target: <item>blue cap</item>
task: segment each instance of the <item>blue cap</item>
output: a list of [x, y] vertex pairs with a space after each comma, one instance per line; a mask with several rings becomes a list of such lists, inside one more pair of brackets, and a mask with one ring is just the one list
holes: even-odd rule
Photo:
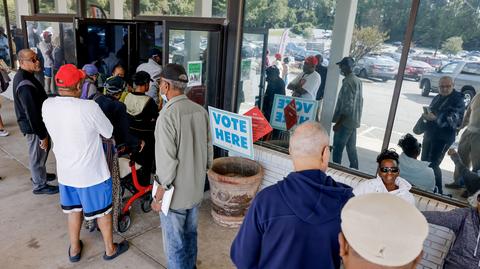
[[92, 64], [87, 64], [83, 66], [82, 70], [85, 71], [86, 75], [91, 76], [98, 74], [99, 72], [96, 66]]

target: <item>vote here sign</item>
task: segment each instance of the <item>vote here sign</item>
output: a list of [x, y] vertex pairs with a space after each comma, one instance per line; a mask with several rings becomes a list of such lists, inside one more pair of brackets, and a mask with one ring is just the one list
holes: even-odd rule
[[240, 115], [208, 106], [209, 113], [210, 125], [213, 145], [217, 146], [224, 149], [235, 152], [248, 158], [253, 159], [254, 157], [252, 130], [252, 117]]
[[301, 98], [281, 95], [275, 94], [270, 119], [270, 123], [273, 128], [286, 131], [287, 130], [286, 125], [285, 114], [284, 110], [287, 105], [294, 99], [298, 118], [297, 125], [309, 121], [315, 121], [317, 113], [318, 105], [317, 101]]

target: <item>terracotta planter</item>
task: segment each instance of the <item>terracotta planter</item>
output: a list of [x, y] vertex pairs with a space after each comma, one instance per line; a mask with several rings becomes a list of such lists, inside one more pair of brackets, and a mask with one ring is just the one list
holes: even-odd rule
[[263, 168], [256, 162], [245, 158], [237, 157], [224, 157], [215, 159], [211, 168], [208, 172], [208, 177], [210, 184], [210, 192], [212, 203], [212, 208], [211, 213], [214, 220], [217, 224], [227, 227], [236, 227], [240, 226], [253, 198], [257, 192], [263, 178]]

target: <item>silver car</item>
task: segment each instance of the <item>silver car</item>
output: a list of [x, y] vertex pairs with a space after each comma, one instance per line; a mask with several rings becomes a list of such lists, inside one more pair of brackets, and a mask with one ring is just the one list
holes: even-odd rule
[[462, 92], [465, 96], [465, 105], [468, 106], [475, 95], [480, 89], [480, 62], [460, 61], [454, 61], [456, 62], [451, 62], [445, 65], [435, 72], [423, 74], [420, 80], [420, 84], [419, 85], [422, 90], [422, 96], [428, 96], [430, 92], [438, 93], [438, 84], [441, 77], [446, 76], [451, 76], [454, 81], [455, 90]]
[[367, 56], [360, 59], [356, 64], [353, 70], [354, 74], [360, 77], [367, 78], [378, 78], [385, 82], [386, 81], [395, 79], [398, 71], [398, 64], [392, 59], [388, 57], [375, 57]]

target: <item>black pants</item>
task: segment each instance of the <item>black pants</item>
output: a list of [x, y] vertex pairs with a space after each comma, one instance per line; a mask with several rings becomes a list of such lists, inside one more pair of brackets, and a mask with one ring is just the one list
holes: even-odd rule
[[434, 170], [435, 178], [435, 183], [437, 187], [440, 194], [443, 194], [442, 179], [442, 174], [441, 170], [439, 166], [449, 148], [453, 143], [455, 139], [454, 135], [447, 138], [443, 137], [436, 133], [425, 132], [423, 141], [422, 145], [422, 149], [421, 160], [430, 162], [430, 166]]
[[150, 183], [150, 174], [155, 172], [154, 161], [155, 163], [155, 142], [154, 135], [153, 131], [149, 132], [132, 131], [131, 133], [139, 139], [144, 140], [145, 144], [142, 151], [136, 154], [135, 155], [135, 162], [139, 163], [142, 167], [141, 172], [138, 176], [139, 182], [142, 186], [148, 186]]

